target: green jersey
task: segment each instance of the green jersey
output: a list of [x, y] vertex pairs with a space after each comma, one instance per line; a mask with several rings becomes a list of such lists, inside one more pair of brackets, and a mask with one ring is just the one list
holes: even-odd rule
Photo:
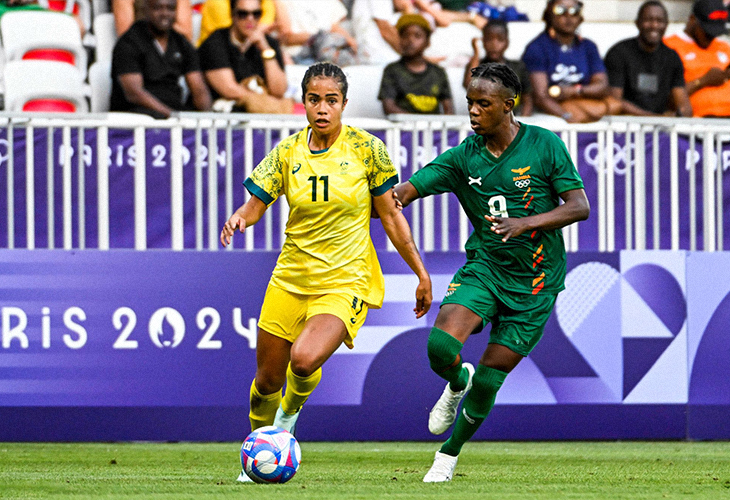
[[583, 187], [583, 183], [563, 143], [556, 134], [546, 129], [521, 123], [518, 133], [507, 149], [497, 158], [488, 151], [483, 138], [477, 135], [469, 136], [459, 145], [443, 153], [423, 168], [413, 174], [410, 180], [421, 196], [450, 192], [456, 194], [474, 229], [466, 244], [467, 259], [471, 269], [477, 269], [485, 281], [506, 291], [523, 294], [557, 293], [563, 289], [566, 269], [565, 248], [561, 230], [535, 231], [502, 241], [502, 236], [492, 232], [485, 215], [519, 218], [551, 211], [559, 205], [559, 193]]

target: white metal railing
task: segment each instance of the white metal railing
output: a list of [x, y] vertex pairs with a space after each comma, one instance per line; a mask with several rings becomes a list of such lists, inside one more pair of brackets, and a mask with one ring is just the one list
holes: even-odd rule
[[[234, 174], [249, 175], [254, 165], [254, 132], [264, 132], [264, 141], [256, 147], [266, 152], [275, 144], [274, 136], [283, 137], [305, 126], [304, 116], [185, 114], [163, 121], [135, 115], [45, 115], [0, 113], [0, 126], [6, 129], [4, 156], [0, 146], [0, 176], [6, 184], [5, 247], [18, 249], [16, 228], [24, 224], [16, 218], [17, 199], [25, 198], [24, 248], [37, 248], [39, 221], [45, 218], [47, 248], [57, 248], [55, 230], [62, 230], [61, 249], [88, 248], [86, 235], [92, 223], [96, 225], [98, 250], [110, 249], [110, 198], [118, 195], [110, 192], [110, 156], [98, 153], [95, 166], [84, 152], [90, 147], [104, 153], [110, 146], [110, 129], [132, 130], [134, 150], [139, 153], [155, 146], [146, 143], [147, 130], [169, 130], [170, 249], [185, 249], [185, 234], [194, 231], [194, 249], [219, 249], [220, 211], [229, 214], [249, 196], [242, 187], [234, 186]], [[595, 172], [592, 214], [596, 227], [595, 247], [590, 250], [611, 251], [623, 249], [724, 250], [724, 219], [729, 216], [723, 184], [727, 181], [724, 171], [730, 168], [730, 120], [719, 120], [613, 117], [593, 124], [573, 125], [541, 117], [524, 120], [550, 128], [562, 138], [576, 164], [591, 162]], [[471, 132], [467, 117], [401, 115], [390, 120], [347, 118], [345, 122], [383, 135], [394, 162], [402, 172], [412, 173], [436, 155], [463, 140]], [[462, 249], [470, 231], [469, 221], [460, 209], [454, 220], [454, 198], [444, 195], [416, 201], [409, 215], [414, 237], [424, 251]], [[134, 155], [134, 249], [148, 249], [147, 222], [148, 167], [143, 154]], [[245, 233], [243, 249], [275, 249], [282, 240], [286, 219], [286, 201], [282, 198], [278, 212], [268, 210], [262, 222]], [[89, 215], [86, 197], [88, 169], [95, 167], [97, 211]], [[38, 213], [36, 176], [45, 167], [46, 214]], [[564, 229], [568, 251], [584, 249], [580, 242], [581, 224]], [[183, 179], [185, 158], [194, 170], [194, 196], [185, 199]], [[46, 160], [38, 158], [35, 131], [46, 130]], [[14, 138], [16, 129], [24, 131], [25, 153], [21, 167]], [[184, 208], [194, 206], [194, 224], [186, 226], [183, 218]], [[193, 154], [183, 144], [183, 135], [194, 133]], [[85, 131], [96, 130], [96, 139], [92, 145], [85, 141]], [[596, 135], [594, 143], [580, 144], [584, 133]], [[26, 183], [21, 190], [15, 177], [22, 173]], [[670, 232], [668, 244], [661, 240], [667, 226]], [[689, 234], [686, 247], [681, 244], [682, 231]], [[61, 130], [60, 149], [54, 131]], [[680, 144], [688, 143], [683, 159]], [[669, 194], [663, 192], [662, 185], [669, 185]], [[60, 198], [61, 212], [54, 209]], [[679, 219], [687, 211], [687, 221]]]

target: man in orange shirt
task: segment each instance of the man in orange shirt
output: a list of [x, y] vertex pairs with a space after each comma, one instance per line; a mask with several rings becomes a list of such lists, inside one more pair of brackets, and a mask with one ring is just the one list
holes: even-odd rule
[[684, 63], [686, 87], [692, 106], [694, 116], [707, 117], [730, 117], [730, 44], [716, 38], [726, 32], [726, 24], [728, 20], [728, 11], [722, 0], [696, 0], [683, 33], [678, 34], [665, 38], [665, 44], [676, 51]]

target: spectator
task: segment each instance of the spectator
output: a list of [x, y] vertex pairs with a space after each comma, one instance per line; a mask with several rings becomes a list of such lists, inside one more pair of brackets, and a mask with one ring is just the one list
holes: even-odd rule
[[205, 78], [212, 90], [214, 98], [236, 101], [237, 105], [246, 109], [251, 105], [250, 100], [257, 96], [260, 89], [252, 87], [254, 80], [265, 89], [266, 93], [275, 98], [283, 97], [287, 89], [287, 82], [283, 57], [279, 44], [275, 38], [265, 34], [265, 29], [259, 24], [263, 14], [261, 0], [230, 0], [234, 19], [232, 27], [218, 29], [207, 38], [198, 49]]
[[278, 0], [280, 18], [277, 24], [280, 42], [286, 46], [301, 46], [302, 50], [293, 59], [298, 64], [307, 65], [324, 61], [332, 62], [340, 66], [356, 63], [357, 43], [354, 37], [340, 24], [347, 19], [348, 12], [341, 0]]
[[[145, 14], [145, 0], [111, 0], [112, 11], [114, 18], [117, 36], [121, 36], [131, 27], [134, 22], [144, 18]], [[182, 34], [190, 41], [192, 41], [193, 32], [192, 23], [192, 8], [190, 0], [178, 0], [175, 21], [173, 28], [178, 32]]]
[[484, 17], [477, 10], [467, 10], [468, 7], [475, 3], [475, 0], [413, 0], [413, 4], [422, 12], [427, 13], [434, 18], [437, 26], [442, 27], [446, 27], [455, 22], [464, 22], [473, 24], [481, 29], [488, 23], [488, 19]]
[[523, 55], [523, 60], [529, 73], [536, 107], [543, 112], [561, 117], [572, 123], [596, 121], [607, 114], [617, 114], [621, 112], [621, 102], [609, 95], [608, 80], [606, 70], [595, 43], [590, 40], [577, 35], [577, 30], [583, 20], [581, 13], [583, 4], [577, 0], [549, 0], [542, 16], [546, 26], [546, 30], [528, 44]]
[[359, 61], [363, 64], [384, 64], [392, 62], [398, 59], [400, 54], [399, 39], [395, 24], [401, 13], [415, 13], [411, 0], [354, 0], [351, 13], [351, 24], [358, 48]]
[[[231, 14], [231, 4], [230, 0], [206, 0], [201, 9], [201, 25], [199, 38], [197, 42], [198, 47], [215, 31], [222, 28], [227, 28], [231, 26], [233, 21]], [[265, 29], [267, 34], [276, 30], [276, 23], [278, 7], [278, 0], [262, 0], [261, 3], [262, 16], [259, 22], [260, 26]]]
[[[177, 0], [147, 0], [145, 18], [134, 23], [119, 39], [114, 48], [112, 62], [112, 80], [111, 111], [122, 111], [144, 113], [159, 118], [169, 117], [174, 110], [208, 110], [211, 104], [210, 95], [204, 81], [195, 49], [185, 37], [173, 29]], [[183, 90], [179, 82], [183, 76], [190, 91], [192, 104], [183, 102]]]
[[730, 117], [730, 44], [717, 38], [726, 32], [726, 25], [728, 18], [728, 11], [721, 0], [696, 0], [683, 33], [667, 37], [663, 42], [678, 53], [684, 65], [684, 75], [694, 117]]
[[522, 93], [514, 111], [516, 115], [531, 116], [533, 109], [533, 99], [531, 93], [530, 79], [524, 63], [520, 61], [507, 60], [504, 56], [505, 52], [509, 46], [509, 35], [507, 23], [501, 20], [491, 20], [482, 30], [482, 37], [481, 41], [486, 55], [480, 61], [479, 54], [479, 37], [472, 40], [473, 55], [466, 66], [463, 81], [463, 87], [467, 89], [471, 79], [471, 70], [481, 64], [492, 62], [505, 64], [517, 74], [522, 85]]
[[454, 107], [447, 75], [443, 68], [426, 60], [423, 53], [429, 45], [432, 29], [428, 21], [420, 14], [404, 14], [398, 21], [396, 26], [399, 36], [402, 57], [397, 61], [386, 66], [383, 75], [378, 98], [382, 101], [383, 109], [386, 115], [398, 113], [445, 114], [454, 114]]
[[639, 32], [637, 37], [620, 41], [608, 51], [605, 60], [612, 96], [622, 101], [623, 113], [641, 116], [653, 116], [665, 114], [688, 117], [692, 115], [692, 108], [685, 88], [684, 69], [682, 62], [676, 52], [665, 45], [662, 40], [668, 24], [668, 14], [663, 4], [657, 0], [646, 0], [639, 9], [636, 22]]

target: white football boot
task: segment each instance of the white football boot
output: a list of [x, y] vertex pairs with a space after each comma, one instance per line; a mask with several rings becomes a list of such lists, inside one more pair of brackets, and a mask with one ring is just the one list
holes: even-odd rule
[[468, 381], [465, 389], [457, 392], [452, 391], [448, 383], [439, 399], [433, 407], [429, 415], [429, 421], [428, 426], [431, 433], [436, 435], [444, 433], [454, 422], [456, 418], [459, 404], [472, 386], [472, 381], [475, 370], [471, 363], [464, 362], [462, 366], [468, 371]]
[[300, 412], [290, 415], [284, 412], [281, 406], [279, 406], [273, 424], [274, 426], [279, 427], [287, 431], [293, 435], [295, 435], [296, 427], [296, 423], [299, 416]]
[[439, 482], [446, 482], [451, 481], [457, 463], [458, 457], [454, 457], [437, 451], [435, 457], [433, 464], [428, 472], [422, 481], [428, 483]]
[[236, 480], [237, 482], [246, 483], [253, 483], [253, 481], [242, 469], [240, 474]]

